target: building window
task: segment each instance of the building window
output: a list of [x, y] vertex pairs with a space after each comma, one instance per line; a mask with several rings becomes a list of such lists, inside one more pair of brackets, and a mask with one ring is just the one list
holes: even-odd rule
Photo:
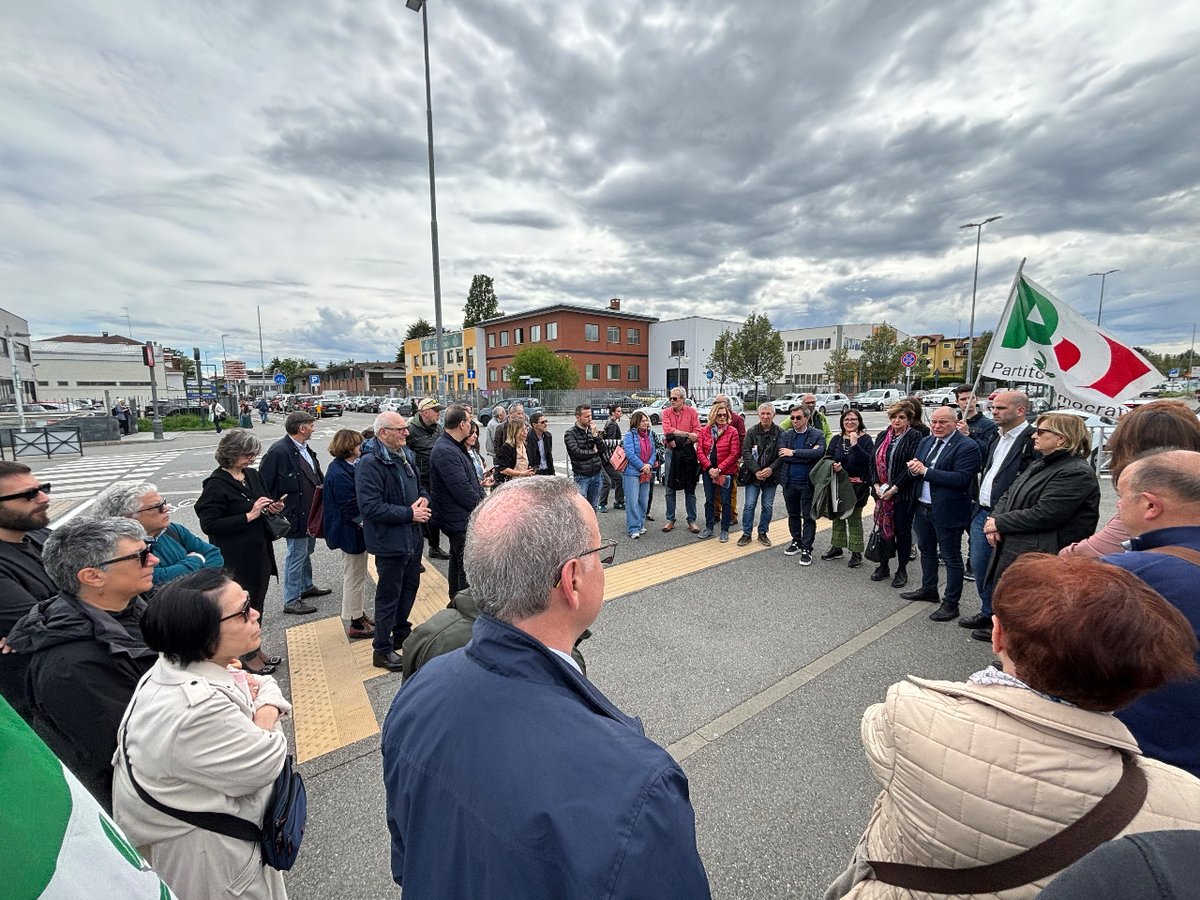
[[672, 340], [671, 345], [670, 356], [677, 357], [685, 355], [685, 340]]
[[513, 342], [518, 345], [524, 343], [524, 328], [514, 328], [513, 333], [514, 337]]
[[530, 343], [541, 342], [541, 325], [530, 325]]
[[599, 341], [599, 328], [598, 324], [585, 324], [585, 341]]
[[488, 373], [488, 378], [489, 382], [497, 382], [497, 370], [494, 368], [489, 368]]
[[475, 357], [474, 348], [468, 348], [466, 357], [467, 363], [467, 368], [475, 368]]
[[627, 344], [634, 345], [640, 344], [640, 333], [639, 329], [633, 328], [627, 329]]
[[463, 351], [459, 348], [456, 352], [456, 363], [460, 365], [462, 364], [464, 360]]
[[951, 362], [949, 359], [942, 359], [942, 368], [947, 370], [950, 368]]
[[589, 380], [598, 381], [600, 378], [600, 364], [585, 364], [585, 380]]
[[636, 365], [631, 365], [627, 367], [626, 380], [633, 383], [636, 383], [640, 381], [640, 367]]
[[29, 346], [18, 343], [14, 345], [17, 361], [31, 362], [30, 350]]
[[948, 342], [943, 342], [942, 347], [943, 345], [943, 349], [952, 349], [952, 342], [946, 341]]
[[607, 379], [611, 381], [616, 381], [620, 380], [620, 364], [608, 364], [607, 369]]
[[495, 333], [487, 333], [487, 348], [495, 348]]
[[509, 346], [509, 331], [500, 331], [500, 347], [505, 347]]
[[501, 378], [503, 382], [507, 383], [511, 381], [512, 375], [512, 366], [505, 366], [502, 370], [501, 374]]
[[546, 340], [551, 341], [557, 340], [558, 336], [557, 322], [551, 322], [546, 324]]
[[607, 326], [607, 342], [612, 343], [620, 343], [621, 331], [620, 326]]

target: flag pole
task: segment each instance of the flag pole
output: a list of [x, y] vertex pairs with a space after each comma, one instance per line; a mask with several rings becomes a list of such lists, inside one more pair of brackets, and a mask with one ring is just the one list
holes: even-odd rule
[[1022, 258], [1014, 277], [1009, 293], [996, 330], [993, 334], [992, 341], [989, 345], [988, 350], [977, 372], [972, 388], [972, 393], [978, 395], [978, 390], [982, 377], [982, 372], [986, 364], [986, 360], [991, 354], [994, 343], [1000, 332], [1000, 327], [1006, 323], [1012, 310], [1016, 295], [1017, 288], [1027, 258]]

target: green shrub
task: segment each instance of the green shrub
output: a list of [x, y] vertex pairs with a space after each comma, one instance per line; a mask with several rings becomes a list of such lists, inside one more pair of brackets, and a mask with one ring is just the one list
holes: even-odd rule
[[[211, 429], [211, 425], [201, 420], [199, 416], [184, 414], [167, 416], [162, 418], [163, 432], [202, 431]], [[148, 418], [139, 418], [137, 422], [137, 431], [142, 432], [153, 432], [153, 425], [152, 420]]]

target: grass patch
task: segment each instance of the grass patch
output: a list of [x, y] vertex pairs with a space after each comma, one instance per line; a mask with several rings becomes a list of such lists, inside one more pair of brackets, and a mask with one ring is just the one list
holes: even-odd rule
[[[186, 414], [162, 417], [163, 432], [205, 431], [213, 429], [211, 423], [203, 422], [199, 416]], [[137, 431], [142, 432], [153, 432], [153, 421], [148, 418], [139, 418], [137, 422]]]

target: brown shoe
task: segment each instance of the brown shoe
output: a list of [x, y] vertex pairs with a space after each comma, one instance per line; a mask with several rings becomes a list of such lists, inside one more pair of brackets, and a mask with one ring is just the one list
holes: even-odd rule
[[758, 536], [758, 541], [763, 545], [767, 547], [772, 546], [772, 542], [768, 536], [765, 532], [760, 532]]
[[668, 521], [661, 529], [662, 532], [669, 532], [673, 530], [675, 526], [674, 521]]
[[689, 531], [694, 534], [699, 534], [700, 530], [699, 526], [694, 523], [690, 522], [686, 525]]

